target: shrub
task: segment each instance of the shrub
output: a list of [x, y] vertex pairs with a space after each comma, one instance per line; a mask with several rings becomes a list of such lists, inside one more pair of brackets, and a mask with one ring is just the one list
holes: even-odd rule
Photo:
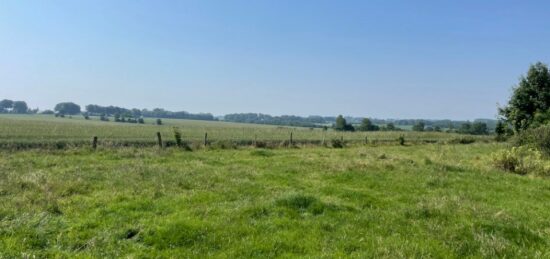
[[513, 141], [516, 146], [520, 146], [525, 145], [536, 149], [542, 152], [545, 156], [550, 156], [550, 125], [545, 125], [547, 126], [543, 126], [533, 129], [529, 129], [518, 134], [513, 140]]
[[541, 152], [535, 149], [524, 146], [519, 147], [513, 147], [509, 150], [502, 150], [495, 153], [492, 156], [493, 165], [498, 168], [506, 171], [523, 175], [528, 174], [543, 176], [550, 176], [550, 162], [544, 159]]
[[448, 142], [451, 144], [471, 144], [475, 142], [476, 140], [474, 138], [470, 137], [459, 137], [457, 138], [452, 139]]
[[400, 136], [399, 136], [398, 140], [399, 144], [403, 146], [404, 144], [405, 146], [405, 139], [403, 135], [402, 135]]
[[343, 148], [345, 145], [344, 141], [340, 139], [332, 139], [331, 142], [331, 146], [334, 148]]
[[138, 121], [139, 124], [144, 124], [145, 123], [143, 118], [139, 118]]
[[180, 128], [174, 127], [173, 129], [175, 141], [177, 146], [180, 147], [181, 147], [183, 142], [182, 141], [182, 135], [180, 130], [178, 129]]
[[162, 121], [159, 117], [159, 119], [156, 119], [156, 125], [162, 125]]

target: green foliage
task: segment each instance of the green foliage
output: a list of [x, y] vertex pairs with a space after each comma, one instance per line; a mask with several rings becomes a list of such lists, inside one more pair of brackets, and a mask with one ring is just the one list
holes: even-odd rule
[[70, 102], [62, 102], [64, 103], [59, 103], [55, 106], [54, 110], [59, 113], [61, 114], [70, 115], [75, 115], [80, 113], [81, 111], [81, 107], [78, 105], [74, 103]]
[[361, 131], [376, 131], [380, 130], [379, 126], [373, 124], [370, 119], [366, 118], [364, 118], [361, 123], [361, 124], [358, 129]]
[[178, 127], [173, 127], [173, 132], [175, 140], [177, 146], [180, 147], [183, 145], [182, 136], [181, 132]]
[[405, 137], [402, 135], [400, 135], [398, 139], [399, 145], [401, 145], [401, 146], [405, 145]]
[[514, 137], [513, 141], [516, 146], [526, 146], [537, 149], [547, 156], [550, 156], [550, 125], [546, 126], [543, 126], [536, 128], [529, 129], [519, 133], [519, 134]]
[[331, 140], [331, 146], [334, 148], [343, 148], [345, 147], [345, 143], [342, 139], [336, 138], [335, 138]]
[[346, 127], [347, 123], [345, 119], [342, 115], [340, 115], [336, 118], [335, 127], [334, 125], [335, 130], [340, 131], [344, 131]]
[[161, 119], [159, 118], [157, 118], [156, 121], [156, 125], [162, 125], [163, 124]]
[[507, 106], [503, 108], [499, 109], [499, 113], [511, 124], [516, 132], [519, 132], [531, 127], [537, 116], [537, 124], [543, 124], [547, 122], [549, 117], [547, 114], [550, 108], [550, 72], [546, 64], [539, 62], [530, 66], [526, 76], [521, 77], [519, 84], [515, 88]]
[[40, 113], [41, 114], [47, 115], [51, 115], [55, 114], [55, 112], [51, 110], [45, 110]]
[[424, 131], [425, 127], [425, 123], [422, 121], [418, 121], [412, 128], [413, 131], [416, 131], [420, 132]]
[[477, 141], [476, 140], [476, 139], [472, 137], [468, 136], [462, 136], [460, 137], [459, 137], [452, 139], [447, 142], [450, 144], [471, 144]]
[[480, 135], [484, 135], [488, 134], [488, 128], [486, 123], [478, 121], [476, 121], [472, 123], [468, 121], [464, 123], [463, 123], [458, 130], [459, 133], [464, 134]]
[[26, 103], [27, 102], [21, 101], [14, 101], [13, 103], [13, 107], [12, 111], [13, 113], [24, 114], [29, 112], [29, 109]]
[[506, 139], [506, 124], [501, 120], [499, 120], [495, 128], [496, 140], [499, 141], [505, 141]]
[[528, 174], [538, 176], [550, 176], [550, 160], [544, 159], [542, 153], [535, 149], [524, 146], [513, 147], [509, 150], [501, 150], [493, 154], [492, 158], [494, 166], [503, 170], [523, 175]]
[[2, 113], [6, 113], [10, 111], [13, 107], [13, 102], [12, 100], [4, 99], [1, 101], [0, 102], [0, 112]]

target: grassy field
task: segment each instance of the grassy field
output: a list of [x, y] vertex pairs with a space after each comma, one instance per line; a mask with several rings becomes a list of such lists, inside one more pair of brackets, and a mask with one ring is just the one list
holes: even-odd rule
[[312, 258], [357, 257], [451, 257], [509, 257], [548, 258], [550, 254], [550, 183], [547, 179], [519, 176], [492, 169], [488, 155], [502, 148], [500, 144], [475, 143], [470, 145], [429, 144], [406, 146], [391, 145], [354, 147], [342, 149], [323, 148], [273, 149], [201, 150], [188, 153], [175, 148], [161, 150], [154, 148], [101, 148], [95, 152], [85, 148], [53, 150], [0, 151], [0, 258], [27, 257], [128, 257], [132, 258], [181, 257], [308, 257]]
[[[179, 127], [182, 132], [185, 141], [198, 144], [203, 142], [205, 133], [208, 133], [208, 139], [213, 143], [223, 141], [246, 145], [253, 143], [255, 139], [262, 141], [278, 144], [289, 140], [291, 132], [296, 143], [312, 143], [317, 144], [334, 139], [342, 138], [348, 142], [363, 143], [366, 136], [369, 141], [382, 142], [395, 142], [398, 137], [403, 135], [407, 141], [412, 143], [441, 142], [451, 141], [463, 137], [464, 135], [435, 132], [412, 132], [408, 131], [398, 132], [337, 132], [332, 130], [324, 131], [318, 128], [314, 129], [299, 127], [283, 127], [264, 125], [231, 123], [227, 122], [163, 119], [164, 125], [156, 126], [153, 119], [147, 119], [144, 125], [136, 124], [109, 122], [103, 122], [94, 117], [90, 120], [84, 120], [82, 116], [75, 116], [71, 118], [56, 118], [52, 115], [0, 115], [0, 147], [40, 147], [58, 143], [70, 145], [88, 145], [94, 136], [98, 136], [101, 145], [108, 146], [120, 144], [127, 144], [154, 145], [156, 141], [156, 132], [161, 132], [165, 140], [173, 140], [173, 127]], [[493, 137], [487, 136], [467, 136], [480, 141], [488, 141]]]

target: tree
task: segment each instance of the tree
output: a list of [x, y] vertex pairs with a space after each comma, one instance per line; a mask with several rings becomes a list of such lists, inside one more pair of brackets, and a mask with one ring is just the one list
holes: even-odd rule
[[81, 111], [81, 107], [78, 105], [74, 103], [70, 102], [63, 102], [65, 103], [60, 103], [55, 106], [54, 110], [57, 112], [61, 114], [74, 115], [79, 114]]
[[334, 125], [335, 130], [342, 131], [344, 131], [346, 126], [346, 122], [345, 118], [341, 115], [340, 115], [336, 118], [335, 127]]
[[364, 131], [378, 131], [380, 128], [376, 125], [373, 124], [370, 119], [366, 118], [365, 117], [362, 121], [360, 127], [359, 125], [359, 130]]
[[13, 107], [13, 101], [11, 100], [5, 99], [1, 101], [0, 102], [0, 112], [5, 113], [9, 112]]
[[23, 114], [24, 113], [28, 113], [28, 109], [29, 110], [27, 105], [26, 102], [22, 101], [14, 101], [13, 103], [13, 107], [12, 112], [15, 113]]
[[468, 134], [470, 134], [472, 129], [472, 124], [468, 121], [466, 122], [461, 124], [459, 129], [458, 130], [459, 133]]
[[480, 122], [474, 122], [471, 127], [471, 129], [470, 134], [479, 135], [483, 135], [488, 134], [488, 128], [486, 123]]
[[506, 136], [506, 126], [504, 122], [500, 120], [497, 123], [495, 128], [496, 138], [497, 141], [502, 141], [506, 139], [505, 134]]
[[513, 93], [509, 101], [507, 106], [499, 109], [499, 113], [507, 122], [511, 124], [515, 131], [519, 132], [531, 127], [537, 113], [546, 113], [550, 108], [550, 72], [547, 65], [540, 62], [530, 66], [526, 76], [522, 76], [518, 85], [513, 89]]
[[334, 125], [335, 130], [340, 131], [354, 131], [355, 129], [352, 125], [347, 123], [345, 119], [342, 115], [340, 115], [336, 118], [335, 127]]
[[386, 129], [389, 131], [395, 131], [396, 129], [395, 125], [393, 123], [389, 123], [386, 125]]
[[424, 131], [425, 125], [426, 124], [422, 121], [418, 121], [412, 128], [413, 131]]

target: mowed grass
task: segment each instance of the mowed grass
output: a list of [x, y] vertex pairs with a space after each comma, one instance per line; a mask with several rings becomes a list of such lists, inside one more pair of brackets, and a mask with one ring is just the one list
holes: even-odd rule
[[502, 147], [496, 144], [476, 144], [467, 145], [449, 145], [431, 144], [407, 146], [367, 146], [338, 149], [329, 148], [208, 150], [185, 152], [175, 148], [160, 150], [153, 148], [84, 149], [54, 150], [0, 151], [0, 257], [113, 257], [148, 258], [219, 257], [224, 258], [247, 257], [306, 257], [313, 258], [358, 257], [437, 257], [535, 257], [548, 258], [550, 254], [550, 183], [547, 179], [522, 177], [492, 169], [488, 158], [489, 154]]
[[[152, 145], [156, 144], [156, 132], [160, 132], [165, 140], [173, 141], [173, 127], [178, 127], [182, 132], [184, 141], [200, 144], [204, 139], [205, 133], [209, 134], [208, 139], [211, 143], [227, 141], [244, 144], [250, 144], [256, 140], [277, 143], [289, 141], [291, 132], [293, 136], [293, 141], [297, 143], [327, 143], [334, 139], [343, 139], [349, 142], [364, 143], [366, 137], [368, 141], [387, 142], [396, 142], [399, 136], [404, 135], [406, 140], [411, 143], [428, 142], [444, 142], [465, 137], [462, 135], [437, 132], [412, 132], [408, 131], [398, 132], [337, 132], [332, 130], [324, 131], [319, 128], [292, 127], [212, 121], [203, 121], [168, 119], [163, 119], [164, 126], [154, 125], [154, 119], [146, 119], [145, 125], [113, 122], [103, 122], [94, 117], [90, 120], [84, 120], [82, 116], [73, 116], [73, 118], [56, 118], [52, 115], [0, 115], [0, 146], [7, 147], [39, 147], [46, 145], [58, 143], [78, 145], [87, 145], [95, 135], [99, 138], [100, 145], [111, 146], [118, 143]], [[470, 138], [481, 141], [489, 141], [491, 136], [466, 136]]]

